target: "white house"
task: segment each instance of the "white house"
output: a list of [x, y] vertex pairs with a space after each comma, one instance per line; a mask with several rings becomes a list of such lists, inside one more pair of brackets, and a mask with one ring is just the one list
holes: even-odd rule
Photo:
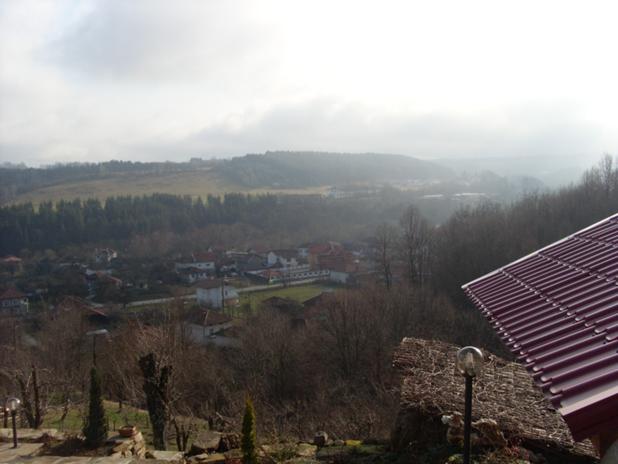
[[267, 255], [267, 265], [270, 267], [274, 266], [277, 264], [281, 264], [281, 266], [285, 268], [296, 267], [299, 265], [298, 260], [298, 254], [296, 250], [272, 250]]
[[191, 267], [187, 268], [182, 268], [177, 271], [178, 274], [181, 279], [182, 280], [187, 283], [192, 284], [199, 281], [208, 279], [210, 277], [211, 271], [202, 269], [195, 267]]
[[103, 249], [96, 248], [94, 254], [94, 258], [96, 263], [101, 264], [108, 264], [114, 259], [118, 258], [118, 252], [110, 248], [101, 248]]
[[329, 280], [336, 283], [345, 284], [349, 283], [350, 279], [350, 273], [344, 271], [332, 270], [331, 270], [329, 274]]
[[195, 268], [203, 271], [214, 272], [216, 268], [216, 254], [209, 252], [205, 253], [195, 253], [191, 255], [191, 259], [189, 260], [175, 263], [175, 268], [177, 272], [183, 269]]
[[190, 330], [191, 338], [197, 341], [202, 341], [207, 338], [217, 334], [228, 328], [232, 327], [232, 320], [229, 316], [218, 311], [206, 310], [198, 315], [186, 324], [187, 328]]
[[213, 279], [200, 282], [196, 288], [196, 298], [198, 303], [204, 305], [217, 309], [225, 307], [237, 306], [239, 302], [239, 295], [237, 291], [233, 286], [229, 285], [222, 279]]
[[20, 315], [28, 312], [29, 305], [27, 296], [14, 288], [10, 288], [0, 295], [0, 314], [5, 315]]

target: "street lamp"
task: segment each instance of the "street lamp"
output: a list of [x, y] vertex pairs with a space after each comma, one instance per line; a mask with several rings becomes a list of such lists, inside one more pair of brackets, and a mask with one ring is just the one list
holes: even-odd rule
[[482, 370], [484, 358], [482, 351], [476, 347], [470, 346], [462, 347], [457, 353], [456, 358], [456, 372], [465, 377], [465, 404], [464, 427], [464, 455], [463, 464], [470, 464], [470, 444], [471, 428], [472, 406], [472, 388], [473, 378], [479, 376]]
[[10, 412], [12, 418], [13, 440], [13, 448], [17, 448], [18, 444], [17, 438], [16, 417], [17, 411], [20, 405], [21, 401], [15, 397], [11, 397], [6, 400], [5, 408]]
[[104, 329], [100, 329], [96, 330], [90, 331], [85, 334], [88, 336], [92, 336], [93, 338], [92, 352], [93, 366], [96, 366], [96, 339], [98, 335], [104, 335], [108, 334], [108, 330]]

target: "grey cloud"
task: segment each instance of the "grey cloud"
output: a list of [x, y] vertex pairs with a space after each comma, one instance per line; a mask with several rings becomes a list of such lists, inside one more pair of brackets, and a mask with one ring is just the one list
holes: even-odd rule
[[117, 79], [133, 78], [155, 80], [172, 78], [176, 80], [201, 78], [216, 70], [239, 65], [241, 61], [250, 57], [253, 50], [269, 37], [265, 30], [258, 31], [255, 26], [249, 27], [240, 7], [236, 1], [217, 2], [185, 0], [173, 5], [168, 0], [102, 1], [96, 2], [93, 10], [66, 31], [62, 36], [39, 51], [39, 58], [93, 78], [107, 77]]
[[[332, 100], [324, 99], [302, 104], [279, 106], [255, 121], [248, 121], [239, 128], [223, 124], [207, 127], [181, 143], [193, 154], [238, 154], [276, 149], [381, 152], [399, 153], [425, 157], [467, 157], [532, 155], [565, 156], [588, 154], [595, 159], [603, 150], [600, 131], [579, 120], [576, 115], [562, 108], [553, 111], [531, 107], [514, 109], [498, 115], [487, 114], [476, 117], [458, 117], [446, 114], [408, 115], [395, 115], [375, 114], [375, 110], [356, 104], [340, 104]], [[502, 119], [502, 124], [496, 124], [492, 119]]]

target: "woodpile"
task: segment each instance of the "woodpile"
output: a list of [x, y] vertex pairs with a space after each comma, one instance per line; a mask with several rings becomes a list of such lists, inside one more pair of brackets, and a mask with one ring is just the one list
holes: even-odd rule
[[[590, 441], [574, 442], [566, 425], [560, 416], [534, 384], [531, 377], [522, 365], [485, 353], [486, 359], [482, 375], [474, 381], [473, 396], [473, 420], [485, 427], [495, 421], [501, 434], [497, 435], [495, 429], [490, 432], [499, 442], [503, 435], [508, 445], [524, 447], [547, 456], [554, 456], [557, 462], [592, 462], [596, 461], [596, 453]], [[393, 436], [393, 444], [396, 449], [431, 447], [446, 440], [447, 426], [442, 420], [442, 416], [464, 413], [464, 379], [455, 373], [455, 355], [459, 347], [441, 341], [405, 338], [394, 354], [394, 364], [402, 375], [400, 408]]]

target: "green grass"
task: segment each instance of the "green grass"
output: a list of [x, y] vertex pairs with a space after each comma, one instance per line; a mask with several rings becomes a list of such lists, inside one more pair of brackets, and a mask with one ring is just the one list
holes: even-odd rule
[[270, 297], [277, 296], [283, 298], [289, 298], [299, 302], [302, 302], [313, 297], [318, 295], [333, 288], [322, 285], [311, 284], [307, 285], [286, 287], [241, 294], [240, 303], [242, 304], [249, 303], [253, 311], [257, 310], [262, 302]]
[[[109, 432], [113, 434], [116, 430], [125, 425], [134, 425], [141, 431], [148, 445], [152, 446], [152, 433], [149, 419], [147, 411], [126, 405], [123, 405], [122, 412], [118, 408], [118, 402], [104, 401], [104, 405], [109, 428]], [[87, 405], [75, 405], [70, 408], [64, 422], [60, 421], [62, 413], [61, 408], [51, 408], [46, 415], [43, 424], [42, 428], [54, 428], [61, 431], [77, 434], [81, 433], [83, 427], [84, 409]], [[207, 422], [200, 419], [191, 419], [196, 423], [198, 430], [207, 430]], [[170, 435], [169, 440], [170, 449], [176, 449], [173, 430], [169, 430]]]
[[[146, 411], [124, 405], [122, 412], [118, 408], [118, 403], [109, 401], [104, 401], [104, 405], [109, 425], [110, 431], [117, 429], [124, 425], [136, 425], [140, 430], [145, 431], [149, 426], [148, 415]], [[62, 411], [61, 408], [53, 408], [49, 410], [45, 417], [43, 428], [55, 428], [59, 430], [80, 432], [83, 426], [84, 409], [86, 405], [71, 406], [64, 422], [61, 422]]]

